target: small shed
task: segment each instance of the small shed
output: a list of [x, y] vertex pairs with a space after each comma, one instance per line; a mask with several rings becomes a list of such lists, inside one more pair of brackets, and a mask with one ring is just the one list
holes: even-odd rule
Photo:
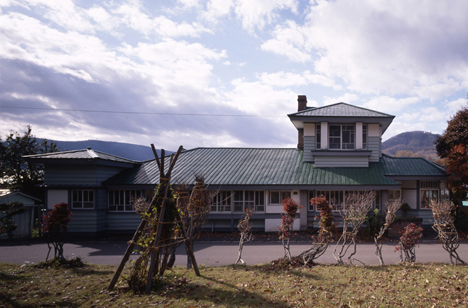
[[[15, 202], [22, 202], [26, 210], [21, 214], [13, 216], [14, 223], [18, 226], [16, 230], [12, 232], [14, 238], [19, 238], [32, 237], [35, 216], [39, 214], [39, 210], [41, 202], [41, 200], [23, 193], [19, 192], [12, 192], [8, 190], [0, 190], [0, 204], [5, 204]], [[7, 234], [0, 235], [0, 239], [8, 238]]]

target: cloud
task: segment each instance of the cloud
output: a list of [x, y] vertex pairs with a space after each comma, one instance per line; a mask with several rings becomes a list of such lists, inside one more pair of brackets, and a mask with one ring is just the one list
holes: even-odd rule
[[287, 21], [286, 25], [277, 25], [272, 34], [274, 38], [267, 41], [260, 46], [262, 50], [271, 52], [285, 56], [291, 61], [304, 63], [313, 60], [309, 50], [300, 47], [304, 45], [307, 38], [307, 34], [303, 32], [304, 28], [300, 27], [293, 21]]
[[217, 23], [220, 18], [229, 15], [233, 12], [242, 25], [249, 33], [254, 34], [256, 29], [263, 30], [266, 25], [272, 24], [281, 17], [280, 11], [289, 11], [297, 15], [298, 2], [295, 0], [271, 0], [267, 1], [259, 0], [208, 0], [205, 11], [201, 13], [204, 19], [212, 23]]
[[288, 72], [281, 71], [274, 73], [261, 73], [258, 77], [262, 83], [275, 87], [282, 87], [303, 86], [313, 84], [319, 85], [332, 88], [336, 90], [340, 89], [342, 87], [340, 85], [336, 85], [333, 79], [318, 74], [314, 74], [309, 71], [304, 71], [303, 73], [299, 74]]
[[204, 27], [198, 23], [194, 23], [190, 24], [184, 21], [180, 23], [175, 22], [162, 15], [153, 18], [144, 12], [142, 10], [138, 3], [127, 3], [129, 4], [124, 4], [113, 10], [113, 13], [118, 15], [123, 26], [133, 29], [148, 36], [154, 34], [164, 38], [169, 37], [173, 38], [186, 36], [193, 37], [197, 37], [204, 33], [213, 33], [212, 31]]
[[430, 1], [423, 3], [416, 1], [395, 2], [381, 1], [348, 1], [339, 0], [329, 2], [321, 1], [311, 6], [304, 23], [300, 25], [290, 21], [276, 27], [271, 38], [261, 48], [285, 56], [291, 61], [302, 62], [312, 61], [315, 72], [331, 78], [343, 80], [349, 89], [363, 94], [410, 95], [436, 100], [467, 86], [468, 64], [465, 50], [468, 45], [468, 21], [462, 12], [468, 11], [468, 2], [462, 1], [450, 2]]
[[359, 99], [359, 97], [355, 94], [350, 93], [346, 93], [338, 97], [329, 97], [325, 96], [322, 102], [321, 101], [322, 105], [328, 105], [337, 103], [341, 102], [350, 103]]
[[417, 97], [411, 97], [399, 99], [387, 96], [382, 96], [378, 97], [375, 97], [368, 101], [369, 102], [364, 103], [364, 107], [371, 109], [376, 110], [387, 113], [391, 113], [403, 110], [414, 104], [418, 103], [422, 100]]

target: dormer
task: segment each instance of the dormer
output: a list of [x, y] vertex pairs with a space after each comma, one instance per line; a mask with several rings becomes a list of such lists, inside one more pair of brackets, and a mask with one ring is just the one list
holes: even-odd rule
[[290, 119], [298, 131], [298, 148], [304, 149], [304, 161], [314, 163], [316, 167], [368, 167], [370, 162], [378, 162], [382, 155], [381, 146], [382, 135], [387, 129], [393, 120], [394, 116], [376, 111], [348, 104], [343, 102], [321, 107], [307, 107], [307, 97], [301, 94], [298, 98], [298, 112], [288, 115]]

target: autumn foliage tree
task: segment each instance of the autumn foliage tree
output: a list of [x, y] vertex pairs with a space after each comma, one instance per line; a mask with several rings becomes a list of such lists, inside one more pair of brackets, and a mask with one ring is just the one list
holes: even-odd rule
[[52, 246], [54, 249], [54, 259], [65, 260], [63, 253], [63, 248], [67, 234], [68, 225], [71, 220], [72, 211], [69, 208], [67, 203], [61, 203], [54, 205], [54, 209], [50, 211], [43, 216], [43, 230], [46, 235], [48, 242], [49, 252], [46, 259], [47, 260], [49, 256]]
[[454, 190], [461, 190], [466, 191], [468, 184], [468, 105], [459, 110], [448, 122], [448, 125], [443, 135], [435, 141], [437, 153], [442, 158], [446, 159], [448, 172], [455, 175], [450, 182], [451, 188]]
[[296, 215], [298, 211], [302, 206], [291, 198], [289, 197], [282, 201], [283, 209], [282, 222], [278, 229], [283, 246], [284, 250], [284, 258], [291, 260], [290, 247], [289, 243], [291, 234], [293, 230], [293, 225], [296, 218]]
[[455, 206], [455, 226], [462, 232], [468, 231], [468, 211], [461, 206], [461, 202], [466, 196], [468, 189], [468, 104], [460, 110], [448, 121], [448, 125], [443, 135], [435, 141], [437, 153], [443, 159], [445, 159], [447, 171], [450, 175], [448, 185], [451, 193], [450, 197]]

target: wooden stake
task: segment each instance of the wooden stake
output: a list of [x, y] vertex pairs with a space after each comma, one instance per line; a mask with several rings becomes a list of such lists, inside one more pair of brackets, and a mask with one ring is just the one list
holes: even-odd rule
[[[112, 290], [115, 286], [115, 285], [123, 270], [141, 234], [141, 231], [145, 228], [147, 223], [146, 219], [143, 219], [140, 223], [122, 259], [120, 264], [113, 277], [108, 287], [108, 290]], [[179, 155], [183, 148], [184, 147], [180, 146], [177, 151], [174, 157], [171, 161], [167, 175], [169, 177], [176, 162]], [[161, 176], [161, 169], [164, 171], [164, 164], [161, 168], [161, 164], [156, 150], [153, 144], [151, 144], [152, 149], [155, 156], [155, 159], [160, 171]], [[152, 205], [156, 194], [155, 195], [152, 202], [146, 213], [148, 216], [152, 213], [153, 209]], [[165, 153], [163, 149], [161, 154]]]

